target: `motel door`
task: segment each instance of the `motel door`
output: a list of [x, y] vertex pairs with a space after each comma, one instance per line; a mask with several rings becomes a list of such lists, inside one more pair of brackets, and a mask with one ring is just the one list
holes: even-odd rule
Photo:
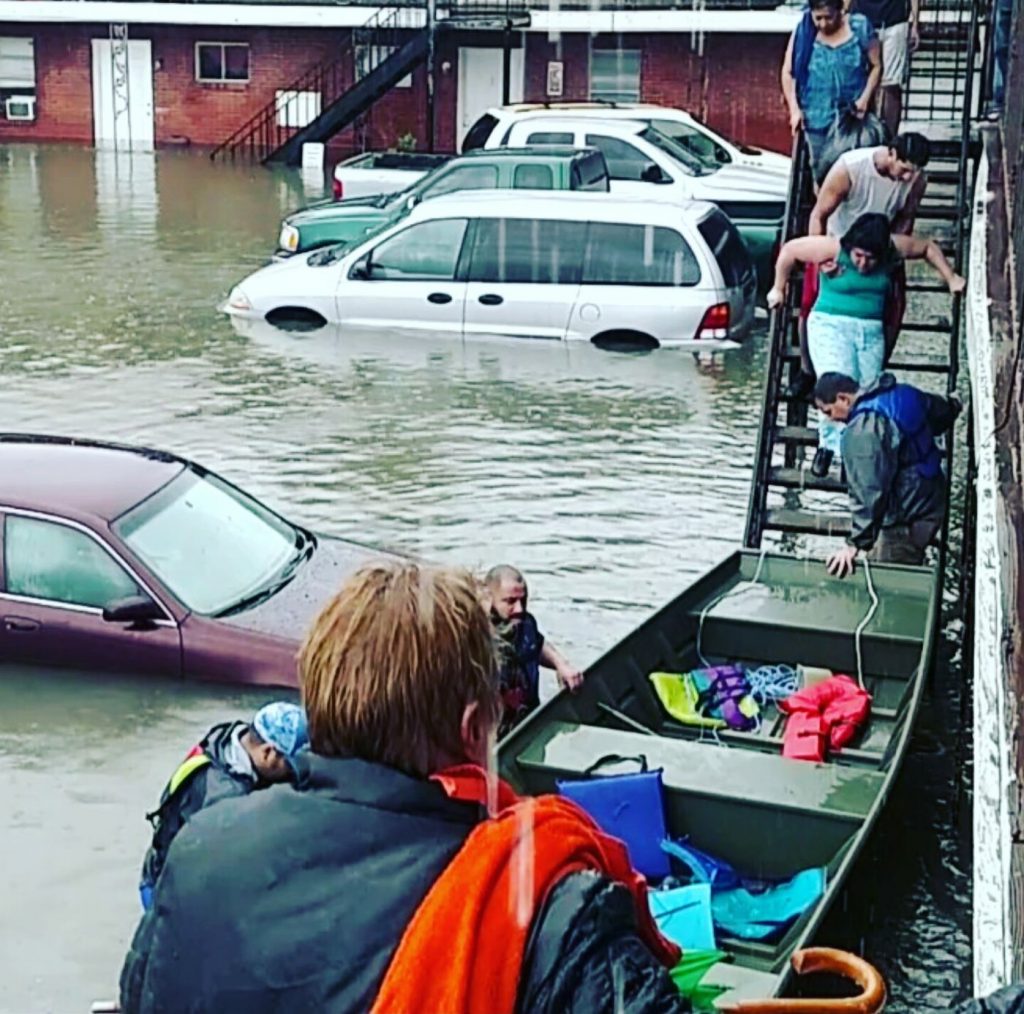
[[154, 138], [154, 112], [151, 45], [150, 40], [130, 40], [92, 39], [92, 79], [94, 142], [96, 147], [120, 150], [152, 150]]
[[[473, 48], [459, 48], [458, 55], [458, 82], [456, 139], [459, 150], [467, 131], [488, 108], [501, 105], [503, 96], [503, 50], [499, 48]], [[523, 47], [511, 49], [510, 82], [510, 102], [521, 102], [523, 98]]]

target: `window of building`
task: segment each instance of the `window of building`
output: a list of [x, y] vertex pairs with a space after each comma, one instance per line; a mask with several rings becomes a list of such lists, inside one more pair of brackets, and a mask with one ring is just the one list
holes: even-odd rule
[[[391, 46], [369, 45], [356, 46], [355, 55], [355, 68], [357, 81], [365, 77], [397, 51], [399, 47]], [[413, 82], [412, 75], [408, 74], [399, 80], [393, 87], [400, 88], [411, 88]]]
[[321, 108], [321, 93], [314, 91], [301, 91], [279, 90], [275, 93], [278, 126], [297, 128], [301, 128], [306, 126], [319, 116]]
[[641, 94], [641, 51], [628, 49], [602, 49], [596, 48], [591, 51], [590, 72], [590, 97], [595, 100], [601, 100], [615, 102], [638, 102]]
[[0, 37], [0, 117], [13, 121], [30, 121], [35, 119], [35, 77], [34, 40], [29, 37]]
[[228, 82], [247, 82], [250, 78], [250, 52], [248, 43], [197, 42], [195, 50], [195, 72], [197, 81], [221, 83]]

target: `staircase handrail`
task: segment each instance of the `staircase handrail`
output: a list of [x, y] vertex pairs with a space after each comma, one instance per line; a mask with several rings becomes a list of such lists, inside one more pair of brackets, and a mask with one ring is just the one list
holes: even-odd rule
[[[356, 50], [362, 44], [358, 39], [363, 32], [374, 32], [401, 27], [397, 22], [410, 10], [425, 11], [427, 5], [419, 3], [391, 3], [376, 9], [372, 15], [362, 24], [353, 28], [346, 47], [338, 54], [306, 70], [301, 76], [276, 92], [295, 93], [309, 90], [310, 86], [321, 81], [352, 56], [354, 72]], [[224, 152], [232, 152], [256, 135], [272, 117], [276, 117], [279, 111], [279, 102], [276, 96], [210, 152], [211, 162]]]

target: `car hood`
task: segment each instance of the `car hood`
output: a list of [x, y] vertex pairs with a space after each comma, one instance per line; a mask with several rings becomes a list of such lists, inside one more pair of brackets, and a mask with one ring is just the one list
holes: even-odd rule
[[347, 576], [366, 561], [383, 557], [393, 558], [393, 554], [384, 551], [334, 538], [318, 537], [317, 547], [312, 556], [297, 572], [295, 576], [288, 584], [269, 599], [241, 613], [220, 618], [218, 622], [231, 626], [299, 642], [313, 618], [328, 599], [338, 591]]
[[791, 157], [777, 152], [762, 149], [741, 150], [735, 158], [735, 164], [760, 170], [784, 175], [788, 178], [791, 171]]
[[788, 178], [777, 173], [744, 166], [727, 165], [711, 174], [694, 178], [692, 182], [693, 195], [695, 199], [713, 200], [728, 199], [754, 201], [758, 200], [785, 201], [788, 193]]
[[343, 220], [350, 217], [383, 217], [386, 213], [384, 209], [376, 206], [376, 197], [370, 198], [354, 198], [339, 202], [332, 201], [315, 204], [294, 212], [284, 220], [285, 224], [299, 227], [312, 223], [322, 223], [326, 221]]

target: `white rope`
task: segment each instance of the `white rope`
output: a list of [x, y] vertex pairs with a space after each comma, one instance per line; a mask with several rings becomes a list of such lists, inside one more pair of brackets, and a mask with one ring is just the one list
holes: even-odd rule
[[712, 600], [705, 606], [700, 615], [696, 643], [696, 654], [703, 666], [708, 667], [711, 663], [703, 656], [701, 648], [703, 627], [706, 617], [713, 608], [726, 598], [738, 593], [748, 591], [751, 584], [757, 585], [767, 552], [767, 544], [763, 544], [761, 548], [758, 563], [751, 581], [747, 584], [741, 587], [739, 583], [735, 586], [728, 589]]
[[873, 617], [879, 605], [879, 599], [873, 586], [869, 561], [865, 556], [864, 565], [866, 584], [872, 603], [869, 609], [856, 629], [854, 634], [858, 682], [861, 689], [865, 689], [862, 658], [861, 637], [864, 630]]

